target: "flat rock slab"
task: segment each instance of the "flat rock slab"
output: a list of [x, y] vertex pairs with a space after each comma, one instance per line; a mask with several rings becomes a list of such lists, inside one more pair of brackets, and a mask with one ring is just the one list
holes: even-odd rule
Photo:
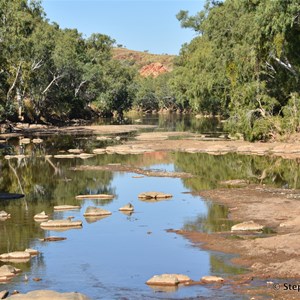
[[17, 199], [21, 198], [25, 196], [24, 194], [10, 193], [0, 193], [0, 200], [3, 200], [8, 199], [6, 200], [13, 199]]
[[247, 221], [249, 222], [245, 222], [237, 224], [231, 227], [231, 231], [259, 231], [263, 230], [264, 226], [254, 222], [255, 221]]
[[37, 291], [33, 291], [26, 293], [28, 294], [19, 294], [13, 295], [7, 298], [8, 299], [31, 300], [88, 300], [90, 299], [86, 296], [82, 294], [73, 292], [69, 293], [59, 293], [54, 291], [46, 290], [35, 290]]
[[0, 277], [6, 277], [11, 278], [15, 276], [19, 273], [21, 272], [21, 270], [14, 267], [10, 265], [4, 265], [0, 267]]
[[68, 239], [66, 237], [62, 237], [50, 236], [51, 237], [47, 237], [39, 240], [43, 242], [47, 242], [60, 241]]
[[181, 274], [162, 274], [160, 275], [155, 275], [146, 282], [146, 284], [150, 285], [159, 286], [175, 286], [181, 283], [183, 283], [190, 282], [191, 280], [188, 276]]
[[143, 192], [138, 195], [138, 198], [143, 199], [165, 199], [173, 197], [172, 194], [167, 194], [160, 192]]
[[113, 214], [110, 211], [102, 209], [103, 208], [100, 208], [89, 206], [86, 210], [84, 214], [85, 217], [90, 217], [101, 216], [105, 216]]
[[44, 211], [40, 213], [35, 215], [34, 218], [36, 220], [45, 220], [49, 218], [49, 217]]
[[89, 194], [85, 195], [80, 195], [76, 196], [76, 199], [113, 199], [114, 197], [114, 195], [104, 194]]
[[223, 283], [224, 281], [225, 280], [221, 277], [215, 276], [204, 276], [201, 278], [201, 282], [206, 283]]
[[82, 227], [82, 221], [63, 220], [48, 220], [50, 221], [42, 222], [40, 225], [42, 229], [63, 228], [78, 228]]
[[71, 210], [76, 210], [80, 209], [80, 206], [66, 205], [60, 205], [58, 206], [54, 206], [54, 210], [58, 211]]
[[29, 260], [31, 256], [30, 253], [23, 251], [14, 251], [16, 252], [5, 253], [0, 255], [0, 260], [4, 261], [27, 260], [27, 259]]

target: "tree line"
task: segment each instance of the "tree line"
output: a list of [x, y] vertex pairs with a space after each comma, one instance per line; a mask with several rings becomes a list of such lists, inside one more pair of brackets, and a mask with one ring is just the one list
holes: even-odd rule
[[74, 118], [91, 118], [93, 114], [98, 113], [104, 116], [115, 110], [121, 113], [127, 105], [133, 91], [133, 79], [135, 75], [135, 71], [112, 59], [111, 50], [115, 42], [107, 35], [96, 33], [85, 39], [76, 29], [61, 29], [58, 24], [48, 21], [39, 0], [13, 0], [9, 1], [0, 0], [0, 114], [1, 120], [20, 120], [30, 122], [50, 122], [63, 121]]
[[96, 33], [85, 39], [76, 29], [61, 29], [58, 24], [48, 22], [40, 0], [0, 0], [0, 121], [9, 120], [23, 120], [29, 122], [53, 122], [79, 118], [89, 119], [95, 116], [107, 116], [115, 112], [120, 116], [127, 110], [133, 107], [145, 111], [150, 111], [163, 109], [185, 111], [222, 116], [226, 121], [226, 129], [233, 133], [239, 133], [249, 140], [268, 140], [282, 134], [289, 134], [300, 130], [300, 87], [299, 83], [300, 61], [300, 4], [298, 0], [208, 0], [203, 10], [191, 17], [187, 11], [181, 11], [176, 15], [183, 28], [192, 28], [195, 32], [196, 36], [190, 43], [183, 45], [172, 72], [156, 77], [141, 78], [136, 68], [125, 62], [112, 59], [112, 49], [116, 42], [110, 36]]

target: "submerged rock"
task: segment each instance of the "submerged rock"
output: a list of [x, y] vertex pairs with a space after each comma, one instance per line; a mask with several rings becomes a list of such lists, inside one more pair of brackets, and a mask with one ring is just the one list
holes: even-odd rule
[[225, 280], [221, 277], [215, 276], [204, 276], [201, 278], [201, 282], [206, 283], [223, 283], [224, 281]]
[[167, 194], [160, 192], [143, 192], [138, 195], [138, 198], [143, 199], [164, 199], [173, 197], [172, 194]]
[[7, 299], [30, 300], [88, 300], [90, 299], [86, 296], [80, 293], [75, 292], [65, 293], [60, 293], [55, 291], [47, 290], [34, 290], [36, 291], [32, 291], [25, 294], [19, 294], [13, 295], [7, 298]]
[[146, 282], [146, 284], [150, 285], [163, 286], [175, 286], [181, 283], [184, 283], [191, 282], [191, 280], [187, 275], [179, 274], [162, 274], [160, 275], [155, 275]]
[[64, 228], [81, 228], [82, 226], [82, 221], [73, 221], [69, 219], [65, 219], [67, 220], [51, 220], [44, 222], [43, 221], [40, 225], [42, 229]]
[[119, 211], [128, 212], [133, 212], [134, 210], [134, 206], [130, 203], [129, 203], [124, 206], [120, 208], [119, 207]]
[[84, 214], [85, 217], [104, 216], [113, 214], [109, 211], [105, 210], [104, 209], [90, 206], [88, 206]]
[[254, 222], [255, 221], [247, 221], [249, 222], [245, 222], [237, 224], [231, 227], [231, 231], [259, 231], [263, 229], [264, 227], [264, 226]]

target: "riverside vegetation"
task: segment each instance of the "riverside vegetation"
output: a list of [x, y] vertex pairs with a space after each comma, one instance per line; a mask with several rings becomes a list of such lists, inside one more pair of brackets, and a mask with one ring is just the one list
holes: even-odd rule
[[8, 1], [0, 0], [1, 29], [0, 34], [1, 47], [0, 62], [0, 120], [57, 123], [79, 118], [88, 119], [97, 116], [106, 116], [116, 112], [121, 118], [124, 111], [135, 108], [145, 111], [150, 111], [163, 109], [195, 112], [203, 114], [220, 115], [227, 120], [226, 129], [233, 133], [241, 133], [246, 140], [266, 140], [299, 131], [299, 74], [300, 60], [297, 50], [299, 46], [300, 3], [296, 0], [291, 0], [207, 1], [204, 9], [194, 16], [189, 16], [187, 11], [180, 11], [177, 16], [183, 27], [194, 28], [196, 36], [190, 43], [183, 45], [180, 54], [174, 61], [173, 71], [165, 73], [155, 78], [139, 76], [137, 64], [127, 59], [123, 60], [112, 59], [112, 52], [116, 41], [104, 34], [96, 33], [85, 39], [76, 29], [61, 29], [58, 24], [48, 22], [40, 0], [16, 0]]

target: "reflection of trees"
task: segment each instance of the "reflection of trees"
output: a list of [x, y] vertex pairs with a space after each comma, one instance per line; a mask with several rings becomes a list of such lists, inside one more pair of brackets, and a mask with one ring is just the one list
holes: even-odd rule
[[246, 271], [245, 269], [234, 265], [231, 263], [229, 261], [228, 257], [224, 257], [213, 255], [211, 255], [210, 258], [211, 273], [216, 274], [236, 275], [245, 273]]
[[210, 202], [206, 202], [208, 207], [208, 211], [207, 215], [201, 215], [191, 222], [185, 222], [183, 229], [190, 231], [198, 231], [211, 233], [212, 232], [228, 231], [234, 223], [230, 220], [228, 220], [228, 208], [225, 206]]
[[300, 188], [300, 170], [299, 165], [300, 161], [296, 160], [289, 160], [281, 158], [231, 154], [215, 156], [203, 153], [196, 153], [192, 154], [188, 153], [178, 153], [175, 154], [175, 162], [174, 162], [176, 169], [196, 175], [195, 177], [182, 180], [184, 181], [185, 186], [195, 191], [214, 188], [218, 187], [219, 181], [237, 179], [246, 179], [256, 183], [262, 183], [274, 185], [278, 187]]

